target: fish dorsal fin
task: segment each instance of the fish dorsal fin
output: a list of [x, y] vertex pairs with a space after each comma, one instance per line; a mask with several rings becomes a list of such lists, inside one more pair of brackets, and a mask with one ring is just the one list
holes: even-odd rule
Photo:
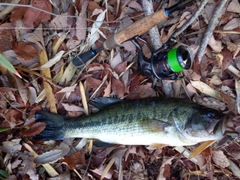
[[103, 97], [97, 97], [99, 98], [95, 98], [91, 100], [90, 101], [91, 104], [100, 110], [101, 110], [108, 106], [122, 101], [123, 100], [115, 98]]

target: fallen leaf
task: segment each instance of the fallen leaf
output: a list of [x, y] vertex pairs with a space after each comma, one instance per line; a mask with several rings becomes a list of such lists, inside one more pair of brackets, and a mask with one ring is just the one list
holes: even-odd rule
[[240, 4], [238, 0], [232, 0], [230, 4], [228, 5], [227, 10], [227, 11], [231, 12], [238, 13], [240, 14]]
[[[12, 25], [13, 24], [7, 23], [3, 23], [5, 24], [1, 24], [0, 27], [0, 52], [5, 52], [3, 51], [11, 50], [13, 46], [14, 41], [12, 32], [9, 30], [7, 29], [11, 29]], [[2, 30], [2, 29], [6, 29], [7, 30]]]
[[[40, 23], [46, 23], [50, 21], [51, 19], [51, 15], [32, 8], [27, 8], [26, 12], [23, 19], [26, 26], [26, 27], [33, 28], [39, 26]], [[33, 6], [46, 11], [51, 12], [52, 12], [52, 5], [49, 0], [33, 0], [32, 2], [31, 0], [32, 6]]]
[[66, 153], [62, 151], [64, 150], [57, 149], [54, 149], [37, 156], [34, 160], [35, 163], [39, 164], [43, 164], [51, 162], [55, 162], [63, 157], [63, 153], [64, 154]]
[[66, 51], [59, 51], [54, 57], [48, 60], [45, 64], [40, 67], [40, 69], [46, 69], [51, 67], [57, 63], [57, 62], [61, 60], [62, 57], [65, 52]]
[[68, 19], [67, 13], [63, 13], [63, 14], [57, 16], [53, 19], [52, 20], [49, 24], [50, 28], [58, 30], [58, 29], [62, 29], [69, 28]]
[[220, 92], [219, 92], [215, 90], [205, 83], [204, 83], [200, 81], [191, 81], [191, 83], [193, 86], [194, 87], [200, 91], [201, 92], [205, 94], [215, 98], [221, 100]]
[[117, 52], [117, 55], [111, 60], [110, 61], [110, 65], [113, 69], [119, 64], [123, 62], [121, 57], [119, 52], [118, 54]]
[[85, 155], [86, 154], [85, 150], [81, 150], [81, 151], [76, 152], [66, 157], [61, 161], [64, 162], [68, 165], [69, 169], [73, 170], [74, 169], [76, 168], [76, 165], [82, 165], [86, 164], [86, 160]]
[[121, 81], [114, 78], [112, 78], [111, 82], [112, 86], [112, 90], [113, 92], [118, 98], [122, 98], [124, 95], [125, 91], [125, 87], [123, 83]]
[[[102, 164], [100, 167], [93, 170], [90, 170], [100, 176], [102, 176], [103, 172], [105, 168]], [[109, 179], [113, 178], [112, 177], [112, 172], [110, 171], [106, 173], [104, 177], [104, 178]]]
[[[51, 112], [56, 113], [57, 113], [56, 103], [52, 88], [48, 82], [44, 81], [43, 83], [46, 94], [50, 109]], [[48, 62], [48, 58], [45, 50], [41, 50], [40, 53], [40, 64], [43, 65]], [[49, 67], [48, 69], [44, 69], [42, 70], [42, 74], [47, 77], [51, 78], [51, 73]]]
[[88, 1], [85, 1], [82, 6], [81, 9], [81, 11], [78, 17], [77, 16], [76, 29], [76, 35], [79, 41], [85, 40], [86, 36], [87, 26], [86, 16], [86, 12], [88, 4]]
[[75, 85], [68, 87], [66, 87], [57, 92], [58, 93], [65, 93], [74, 92], [77, 85], [76, 83]]
[[37, 94], [35, 88], [31, 87], [28, 87], [28, 100], [30, 104], [31, 105], [35, 104], [36, 98], [37, 98]]
[[200, 154], [207, 148], [212, 145], [215, 141], [216, 140], [209, 140], [211, 141], [207, 141], [200, 144], [202, 145], [200, 145], [191, 152], [188, 158], [190, 159]]
[[15, 77], [15, 80], [17, 84], [18, 90], [23, 102], [24, 102], [25, 106], [27, 104], [28, 100], [28, 93], [29, 93], [27, 88], [19, 78]]
[[26, 43], [26, 42], [35, 44], [42, 50], [46, 49], [44, 47], [44, 43], [43, 34], [42, 25], [40, 24], [34, 31], [33, 33], [28, 33], [22, 36], [21, 39], [22, 41]]
[[74, 105], [70, 105], [66, 103], [61, 103], [66, 111], [79, 111], [84, 112], [84, 109], [81, 107]]
[[228, 159], [224, 154], [223, 151], [219, 150], [215, 150], [214, 152], [213, 150], [213, 154], [212, 158], [215, 163], [222, 168], [225, 168], [229, 166], [230, 164], [229, 160]]
[[153, 97], [156, 96], [156, 93], [154, 89], [152, 89], [150, 85], [141, 85], [139, 86], [134, 90], [130, 92], [127, 96], [128, 99], [140, 99], [149, 97]]
[[[22, 18], [27, 10], [27, 8], [25, 7], [20, 6], [16, 6], [11, 13], [10, 17], [10, 21], [13, 22], [15, 22], [21, 19], [22, 19]], [[31, 0], [20, 0], [19, 4], [24, 5], [28, 5], [30, 1]]]
[[23, 145], [19, 144], [21, 140], [22, 139], [14, 139], [10, 141], [4, 141], [2, 145], [3, 145], [3, 150], [4, 152], [12, 154], [20, 151], [22, 147], [22, 146]]
[[21, 78], [21, 77], [11, 63], [0, 53], [0, 65], [4, 67], [10, 71], [11, 73], [15, 74], [19, 77]]
[[222, 48], [223, 50], [222, 42], [220, 41], [215, 40], [214, 36], [211, 36], [211, 37], [208, 43], [213, 50], [213, 51], [217, 52], [221, 52]]
[[102, 24], [104, 19], [105, 19], [106, 10], [104, 11], [100, 14], [98, 16], [96, 20], [93, 24], [90, 32], [87, 38], [87, 43], [88, 43], [90, 47], [100, 38], [100, 37], [99, 33], [100, 34], [106, 39], [105, 35], [98, 29], [100, 28]]
[[240, 25], [240, 18], [234, 18], [226, 24], [223, 28], [223, 30], [232, 30], [239, 27]]
[[18, 42], [17, 44], [16, 42], [13, 48], [13, 49], [17, 56], [17, 58], [23, 65], [27, 67], [39, 62], [38, 54], [38, 50], [33, 46], [29, 44], [22, 42]]

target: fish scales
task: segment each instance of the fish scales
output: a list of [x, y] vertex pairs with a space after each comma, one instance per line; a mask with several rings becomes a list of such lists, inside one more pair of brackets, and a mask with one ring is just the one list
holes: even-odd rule
[[[69, 129], [69, 135], [75, 131], [78, 133], [97, 133], [108, 132], [118, 133], [120, 131], [131, 133], [131, 134], [136, 133], [143, 133], [148, 132], [147, 130], [149, 126], [147, 125], [151, 125], [152, 120], [159, 119], [163, 121], [169, 121], [167, 111], [165, 111], [166, 105], [153, 103], [149, 105], [146, 103], [141, 102], [141, 104], [138, 102], [128, 102], [128, 103], [113, 105], [107, 108], [100, 113], [95, 114], [91, 116], [85, 117], [84, 119], [80, 117], [77, 121], [77, 119], [71, 122], [69, 121], [66, 125], [67, 129]], [[115, 131], [114, 125], [118, 123], [118, 132]], [[158, 113], [154, 113], [155, 109], [158, 109]], [[80, 129], [75, 129], [77, 125]], [[121, 108], [118, 107], [121, 106]], [[101, 129], [98, 128], [101, 127]]]
[[[36, 112], [36, 121], [41, 121], [46, 122], [47, 126], [45, 130], [35, 137], [39, 139], [61, 139], [75, 137], [98, 139], [104, 142], [131, 145], [140, 145], [167, 144], [173, 146], [179, 146], [196, 144], [196, 143], [208, 140], [219, 140], [223, 135], [222, 129], [224, 129], [226, 116], [215, 110], [207, 108], [183, 99], [166, 99], [153, 98], [149, 99], [129, 101], [124, 101], [110, 105], [97, 113], [87, 116], [81, 116], [77, 118], [70, 118], [46, 112]], [[56, 129], [54, 133], [51, 128]]]

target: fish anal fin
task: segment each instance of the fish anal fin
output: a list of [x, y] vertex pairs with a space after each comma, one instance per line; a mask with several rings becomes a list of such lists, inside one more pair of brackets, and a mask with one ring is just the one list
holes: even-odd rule
[[116, 146], [117, 144], [108, 143], [98, 140], [94, 140], [93, 143], [94, 147], [99, 148], [106, 148]]
[[167, 144], [154, 143], [152, 144], [151, 145], [147, 147], [147, 149], [152, 150], [159, 148], [162, 148], [168, 146]]

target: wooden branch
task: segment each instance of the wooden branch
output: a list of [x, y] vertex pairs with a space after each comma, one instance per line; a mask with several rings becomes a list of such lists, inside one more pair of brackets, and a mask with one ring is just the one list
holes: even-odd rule
[[201, 62], [201, 60], [205, 52], [206, 47], [213, 33], [213, 31], [217, 25], [219, 21], [218, 19], [221, 14], [221, 12], [223, 8], [227, 1], [228, 0], [220, 0], [220, 1], [215, 9], [214, 13], [208, 25], [207, 31], [205, 33], [203, 38], [197, 55], [199, 62]]

